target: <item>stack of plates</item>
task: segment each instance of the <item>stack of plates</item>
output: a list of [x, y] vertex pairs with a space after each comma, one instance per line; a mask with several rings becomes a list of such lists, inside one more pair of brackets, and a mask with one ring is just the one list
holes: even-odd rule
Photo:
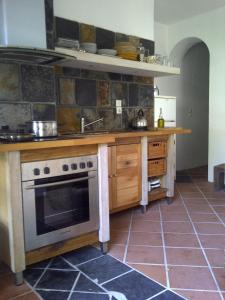
[[102, 55], [111, 56], [116, 56], [117, 52], [116, 50], [112, 49], [99, 49], [98, 52], [98, 54]]
[[80, 44], [81, 48], [85, 50], [87, 52], [92, 53], [96, 53], [97, 51], [97, 47], [96, 43], [91, 43], [85, 42]]
[[138, 55], [136, 47], [131, 43], [129, 42], [117, 42], [115, 48], [116, 49], [119, 56], [125, 59], [136, 60]]

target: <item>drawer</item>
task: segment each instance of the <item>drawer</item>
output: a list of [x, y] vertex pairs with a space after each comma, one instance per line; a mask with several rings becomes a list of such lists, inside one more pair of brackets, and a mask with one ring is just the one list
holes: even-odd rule
[[148, 176], [151, 177], [158, 176], [166, 174], [166, 159], [156, 159], [152, 160], [149, 160], [148, 163]]
[[167, 142], [165, 141], [153, 141], [148, 143], [148, 158], [151, 159], [155, 158], [166, 157], [167, 155]]

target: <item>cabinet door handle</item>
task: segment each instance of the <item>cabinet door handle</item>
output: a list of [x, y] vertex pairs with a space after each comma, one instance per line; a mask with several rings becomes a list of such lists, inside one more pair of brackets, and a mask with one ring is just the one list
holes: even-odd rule
[[114, 176], [110, 175], [107, 177], [111, 178]]

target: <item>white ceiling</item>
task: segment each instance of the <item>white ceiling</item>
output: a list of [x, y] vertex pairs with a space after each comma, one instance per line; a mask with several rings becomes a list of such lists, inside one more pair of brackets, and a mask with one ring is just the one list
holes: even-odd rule
[[225, 6], [225, 0], [155, 0], [155, 21], [165, 24], [169, 25], [180, 21], [184, 19], [187, 19], [193, 16], [205, 13], [218, 8]]

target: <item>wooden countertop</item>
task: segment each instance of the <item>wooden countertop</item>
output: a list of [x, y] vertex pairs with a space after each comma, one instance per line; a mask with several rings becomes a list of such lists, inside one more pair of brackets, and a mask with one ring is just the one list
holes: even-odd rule
[[116, 132], [104, 133], [96, 135], [96, 134], [91, 135], [90, 133], [86, 135], [76, 134], [78, 135], [70, 136], [66, 140], [64, 136], [61, 140], [44, 141], [26, 142], [16, 143], [0, 144], [0, 152], [9, 152], [14, 151], [29, 150], [49, 148], [65, 147], [72, 146], [90, 145], [97, 144], [103, 144], [114, 143], [116, 138], [137, 137], [141, 137], [145, 136], [149, 137], [154, 136], [159, 136], [175, 134], [191, 134], [191, 129], [175, 128], [165, 128], [163, 129], [158, 129], [146, 131], [138, 131]]

